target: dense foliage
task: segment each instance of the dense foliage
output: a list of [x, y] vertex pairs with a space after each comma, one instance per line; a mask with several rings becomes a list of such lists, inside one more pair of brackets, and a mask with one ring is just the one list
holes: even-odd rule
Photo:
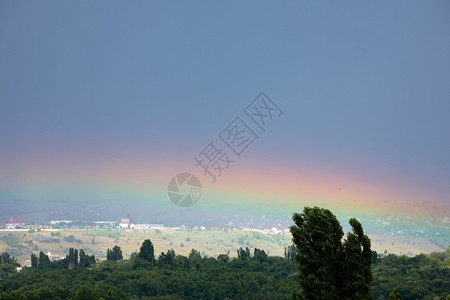
[[[44, 253], [41, 260], [37, 257], [37, 266], [43, 263], [45, 267], [27, 267], [18, 273], [15, 269], [18, 265], [12, 257], [3, 252], [0, 267], [0, 299], [228, 299], [291, 299], [292, 290], [298, 286], [297, 262], [292, 261], [292, 247], [288, 247], [284, 258], [268, 256], [262, 249], [239, 249], [237, 258], [231, 258], [225, 253], [216, 258], [202, 257], [198, 251], [194, 250], [187, 256], [176, 255], [172, 249], [160, 254], [155, 265], [137, 254], [129, 261], [105, 261], [94, 265], [94, 256], [85, 257], [84, 251], [79, 250], [78, 266], [69, 270], [69, 260], [74, 261], [75, 249], [71, 250], [66, 259], [48, 263]], [[423, 299], [450, 299], [450, 249], [445, 252], [411, 257], [391, 255], [382, 257], [374, 253], [372, 263], [373, 282], [370, 288], [375, 300], [400, 299], [410, 300]], [[87, 268], [86, 259], [92, 264]]]
[[335, 215], [328, 210], [317, 207], [305, 207], [302, 214], [294, 213], [293, 218], [295, 225], [290, 227], [294, 243], [298, 249], [297, 259], [299, 263], [299, 281], [302, 291], [294, 293], [294, 299], [326, 300], [330, 299], [371, 299], [370, 290], [370, 284], [372, 280], [371, 267], [372, 256], [370, 240], [364, 233], [361, 224], [353, 217], [349, 222], [354, 232], [347, 234], [347, 238], [343, 241], [344, 233], [340, 224]]
[[391, 254], [385, 257], [374, 260], [372, 271], [374, 280], [371, 286], [371, 291], [375, 299], [388, 299], [388, 291], [393, 292], [391, 299], [401, 299], [395, 298], [394, 294], [398, 294], [404, 299], [433, 299], [445, 296], [450, 300], [450, 247], [446, 252], [438, 253], [433, 253], [429, 255], [420, 254], [414, 257], [399, 256]]
[[[283, 299], [289, 298], [292, 289], [296, 281], [296, 265], [281, 257], [269, 257], [263, 250], [255, 249], [251, 256], [244, 259], [232, 258], [225, 254], [221, 255], [219, 259], [202, 257], [199, 252], [193, 249], [188, 257], [177, 255], [171, 250], [161, 254], [155, 266], [139, 252], [129, 262], [119, 261], [105, 261], [92, 268], [84, 268], [80, 266], [73, 270], [47, 268], [43, 270], [32, 268], [26, 268], [17, 274], [8, 276], [5, 280], [0, 281], [0, 299], [114, 299], [155, 297], [165, 295], [171, 297], [158, 299], [223, 299], [230, 298], [235, 299], [250, 298]], [[239, 249], [247, 253], [247, 250]]]
[[115, 261], [122, 260], [123, 258], [122, 250], [121, 250], [119, 246], [115, 246], [111, 249], [107, 248], [107, 260], [110, 261]]

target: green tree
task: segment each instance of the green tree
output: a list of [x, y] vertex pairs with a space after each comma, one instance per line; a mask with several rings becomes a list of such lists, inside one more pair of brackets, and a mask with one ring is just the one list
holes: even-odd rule
[[87, 255], [83, 249], [80, 249], [79, 253], [79, 266], [88, 268], [92, 266], [91, 265], [95, 264], [95, 256], [93, 255]]
[[202, 262], [202, 258], [200, 252], [194, 249], [191, 249], [191, 251], [188, 257], [190, 267], [196, 267], [194, 268], [199, 269], [200, 267]]
[[38, 258], [35, 254], [31, 254], [31, 264], [32, 268], [38, 268]]
[[367, 235], [364, 234], [361, 224], [353, 217], [349, 222], [354, 233], [348, 233], [346, 239], [343, 244], [343, 253], [342, 257], [344, 276], [343, 281], [344, 293], [344, 297], [362, 299], [371, 299], [369, 292], [372, 279], [371, 267], [372, 259], [371, 242]]
[[293, 218], [295, 225], [290, 227], [294, 243], [298, 250], [297, 258], [299, 265], [299, 281], [302, 291], [294, 293], [293, 298], [322, 299], [372, 299], [369, 291], [372, 278], [371, 268], [372, 254], [370, 240], [364, 233], [361, 224], [353, 217], [349, 222], [354, 232], [348, 233], [346, 241], [342, 242], [343, 230], [338, 220], [329, 210], [316, 207], [305, 207], [302, 214], [294, 213]]
[[238, 259], [241, 260], [246, 260], [250, 258], [250, 250], [247, 246], [244, 250], [241, 246], [237, 251]]
[[261, 250], [257, 248], [254, 248], [254, 258], [260, 262], [262, 262], [266, 261], [268, 257], [264, 250]]
[[175, 260], [175, 252], [172, 248], [171, 250], [168, 250], [167, 253], [162, 252], [159, 257], [158, 260], [158, 264], [161, 265], [167, 264], [168, 265], [173, 265]]
[[400, 294], [395, 288], [389, 295], [389, 296], [388, 300], [401, 300], [403, 299]]
[[68, 260], [69, 266], [78, 267], [78, 250], [73, 248], [70, 248], [69, 250], [69, 254], [66, 256]]
[[20, 266], [20, 264], [18, 264], [16, 259], [15, 257], [11, 257], [9, 253], [5, 252], [1, 253], [0, 254], [0, 264], [8, 264], [16, 266]]
[[[299, 265], [299, 282], [302, 289], [302, 295], [308, 299], [340, 299], [342, 294], [339, 288], [342, 281], [341, 268], [340, 262], [342, 245], [341, 240], [344, 234], [339, 222], [335, 216], [328, 210], [317, 207], [305, 207], [302, 214], [294, 213], [293, 218], [295, 225], [290, 227], [294, 243], [297, 247], [299, 252], [297, 258]], [[295, 297], [300, 298], [298, 292]]]
[[114, 246], [112, 249], [112, 250], [108, 248], [107, 251], [107, 260], [110, 261], [115, 261], [122, 260], [123, 258], [123, 256], [121, 248], [118, 246]]
[[88, 256], [86, 255], [84, 250], [82, 249], [80, 249], [79, 254], [79, 266], [82, 267], [88, 267]]
[[146, 239], [142, 244], [142, 245], [140, 248], [140, 257], [148, 261], [153, 265], [155, 264], [154, 251], [154, 247], [150, 239]]
[[38, 269], [42, 270], [50, 267], [50, 262], [49, 258], [44, 252], [40, 251], [39, 256]]
[[219, 256], [218, 254], [217, 261], [224, 263], [228, 263], [230, 260], [230, 258], [228, 254], [220, 254]]
[[291, 245], [284, 248], [284, 255], [285, 259], [291, 262], [295, 262], [297, 253], [298, 253], [298, 250], [295, 245]]

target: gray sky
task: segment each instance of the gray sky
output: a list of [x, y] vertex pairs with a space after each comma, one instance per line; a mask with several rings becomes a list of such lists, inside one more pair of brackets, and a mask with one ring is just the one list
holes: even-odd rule
[[[283, 119], [276, 123], [252, 154], [276, 160], [287, 166], [312, 162], [319, 170], [331, 165], [368, 171], [397, 179], [400, 186], [418, 185], [436, 193], [438, 200], [449, 201], [450, 154], [450, 1], [425, 1], [330, 2], [311, 2], [230, 1], [218, 2], [194, 1], [134, 1], [0, 1], [0, 160], [1, 198], [22, 197], [22, 192], [39, 183], [38, 176], [26, 166], [29, 161], [47, 161], [48, 157], [63, 159], [70, 172], [70, 156], [93, 160], [115, 149], [117, 162], [129, 160], [130, 149], [141, 149], [156, 159], [170, 153], [188, 159], [223, 128], [241, 109], [263, 89], [285, 110]], [[65, 175], [66, 169], [51, 171], [54, 178]]]

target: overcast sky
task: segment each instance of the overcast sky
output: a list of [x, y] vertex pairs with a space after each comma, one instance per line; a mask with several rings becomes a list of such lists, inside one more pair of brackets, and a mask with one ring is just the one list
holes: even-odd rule
[[[395, 179], [403, 190], [418, 188], [434, 195], [423, 200], [449, 201], [450, 163], [450, 1], [415, 1], [339, 2], [203, 1], [0, 1], [0, 199], [29, 197], [41, 182], [41, 170], [45, 169], [46, 185], [67, 177], [66, 186], [77, 181], [68, 175], [76, 170], [79, 180], [83, 173], [77, 166], [94, 162], [109, 155], [108, 164], [122, 165], [138, 157], [158, 164], [158, 170], [177, 161], [188, 161], [222, 130], [261, 91], [265, 91], [285, 112], [241, 160], [258, 164], [256, 159], [294, 169], [306, 165], [326, 173], [328, 169], [377, 174], [367, 180], [384, 178]], [[108, 168], [103, 166], [91, 183], [101, 181]], [[162, 183], [169, 179], [165, 173]], [[85, 171], [92, 173], [95, 166]]]

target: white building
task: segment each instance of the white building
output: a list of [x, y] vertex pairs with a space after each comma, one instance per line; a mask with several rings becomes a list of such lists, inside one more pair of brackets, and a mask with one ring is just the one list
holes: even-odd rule
[[119, 228], [129, 228], [130, 221], [128, 220], [130, 219], [121, 219], [120, 223], [119, 224]]
[[149, 228], [152, 229], [164, 229], [164, 224], [148, 224]]
[[12, 220], [12, 217], [11, 220], [5, 222], [5, 225], [6, 229], [12, 229], [21, 228], [25, 228], [25, 221], [19, 220]]
[[52, 225], [54, 225], [62, 223], [68, 224], [73, 222], [70, 220], [52, 220], [48, 222]]

